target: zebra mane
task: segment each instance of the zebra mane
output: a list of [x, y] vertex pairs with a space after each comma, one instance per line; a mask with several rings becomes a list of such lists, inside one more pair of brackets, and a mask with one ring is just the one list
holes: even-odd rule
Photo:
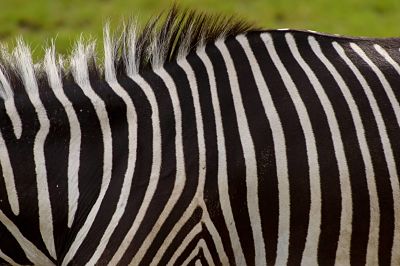
[[[71, 54], [65, 57], [56, 53], [54, 41], [45, 50], [45, 58], [34, 65], [29, 47], [22, 39], [18, 39], [16, 47], [10, 52], [4, 45], [0, 45], [0, 98], [6, 99], [10, 98], [21, 88], [29, 92], [31, 87], [35, 87], [42, 82], [47, 82], [51, 85], [61, 86], [61, 78], [73, 76], [75, 80], [88, 80], [90, 73], [102, 77], [108, 69], [113, 69], [113, 73], [133, 75], [150, 68], [155, 69], [162, 67], [165, 63], [180, 59], [186, 56], [192, 51], [216, 40], [259, 29], [251, 24], [232, 16], [210, 15], [203, 12], [188, 9], [182, 10], [174, 5], [169, 11], [161, 13], [147, 22], [141, 30], [134, 19], [123, 25], [120, 33], [110, 34], [109, 25], [104, 26], [104, 60], [98, 60], [96, 53], [96, 41], [85, 42], [82, 37], [77, 41]], [[37, 85], [29, 86], [32, 81]]]

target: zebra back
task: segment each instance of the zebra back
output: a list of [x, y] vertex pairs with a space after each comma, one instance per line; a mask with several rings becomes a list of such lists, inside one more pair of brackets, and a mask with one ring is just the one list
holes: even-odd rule
[[230, 18], [217, 18], [190, 11], [182, 12], [174, 8], [164, 17], [151, 20], [140, 33], [132, 25], [126, 28], [120, 38], [111, 35], [106, 27], [104, 35], [104, 63], [101, 68], [95, 55], [95, 43], [78, 42], [70, 59], [56, 58], [54, 46], [48, 49], [43, 63], [33, 65], [28, 47], [21, 41], [11, 55], [3, 51], [0, 75], [0, 166], [0, 258], [11, 264], [63, 265], [82, 264], [207, 264], [231, 265], [300, 264], [310, 265], [357, 264], [400, 264], [400, 190], [398, 172], [400, 165], [400, 94], [399, 39], [375, 39], [342, 37], [306, 31], [282, 30], [261, 30]]

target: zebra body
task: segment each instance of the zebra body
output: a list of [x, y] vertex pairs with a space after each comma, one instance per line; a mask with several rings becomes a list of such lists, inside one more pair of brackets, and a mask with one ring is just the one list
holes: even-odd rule
[[[44, 64], [44, 78], [38, 78], [25, 46], [21, 43], [15, 53], [18, 78], [0, 73], [3, 99], [0, 103], [0, 158], [2, 178], [0, 184], [0, 258], [10, 264], [65, 265], [139, 265], [191, 264], [282, 265], [349, 265], [400, 265], [400, 191], [398, 171], [400, 167], [400, 89], [400, 39], [362, 39], [338, 37], [309, 32], [280, 30], [274, 31], [252, 31], [201, 44], [187, 53], [181, 51], [176, 60], [165, 62], [154, 57], [151, 68], [138, 71], [135, 60], [135, 50], [127, 48], [125, 66], [121, 72], [116, 62], [115, 45], [106, 31], [104, 75], [91, 70], [91, 46], [78, 45], [71, 59], [71, 74], [61, 72], [52, 49], [47, 52]], [[128, 44], [135, 45], [134, 36], [129, 36]]]

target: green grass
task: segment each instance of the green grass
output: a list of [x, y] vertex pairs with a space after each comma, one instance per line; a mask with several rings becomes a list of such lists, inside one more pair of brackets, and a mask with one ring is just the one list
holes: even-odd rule
[[[52, 38], [56, 38], [57, 50], [62, 53], [68, 53], [75, 42], [81, 35], [101, 39], [103, 25], [107, 20], [111, 21], [112, 28], [116, 28], [122, 19], [134, 16], [138, 17], [139, 22], [144, 23], [148, 18], [171, 5], [172, 1], [137, 0], [13, 0], [0, 0], [0, 41], [14, 47], [16, 37], [21, 36], [27, 41], [34, 50], [35, 58], [42, 56], [44, 47]], [[311, 1], [305, 0], [230, 0], [182, 0], [178, 2], [180, 6], [195, 8], [213, 13], [236, 14], [259, 26], [269, 29], [278, 28], [310, 29], [318, 31], [346, 35], [385, 37], [391, 37], [400, 36], [400, 1], [396, 0], [315, 0]]]

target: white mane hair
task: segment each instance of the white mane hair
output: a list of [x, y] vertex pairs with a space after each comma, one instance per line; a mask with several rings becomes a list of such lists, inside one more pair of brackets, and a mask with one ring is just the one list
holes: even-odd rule
[[22, 39], [18, 39], [16, 47], [10, 52], [5, 45], [0, 45], [0, 99], [6, 100], [12, 98], [21, 88], [28, 92], [33, 90], [29, 83], [33, 81], [33, 88], [37, 93], [37, 85], [44, 81], [52, 87], [60, 87], [63, 78], [71, 74], [75, 81], [88, 82], [90, 73], [96, 72], [102, 78], [109, 74], [116, 75], [121, 74], [136, 75], [141, 71], [147, 69], [156, 69], [161, 67], [166, 63], [185, 57], [192, 51], [218, 39], [223, 38], [258, 29], [246, 22], [231, 16], [209, 15], [201, 12], [190, 10], [181, 10], [174, 5], [168, 12], [162, 13], [148, 21], [141, 30], [134, 20], [124, 24], [120, 33], [114, 34], [110, 33], [109, 24], [104, 27], [104, 60], [97, 60], [95, 41], [86, 41], [81, 37], [76, 43], [70, 55], [66, 57], [57, 54], [54, 41], [45, 50], [45, 57], [34, 65], [29, 47]]

